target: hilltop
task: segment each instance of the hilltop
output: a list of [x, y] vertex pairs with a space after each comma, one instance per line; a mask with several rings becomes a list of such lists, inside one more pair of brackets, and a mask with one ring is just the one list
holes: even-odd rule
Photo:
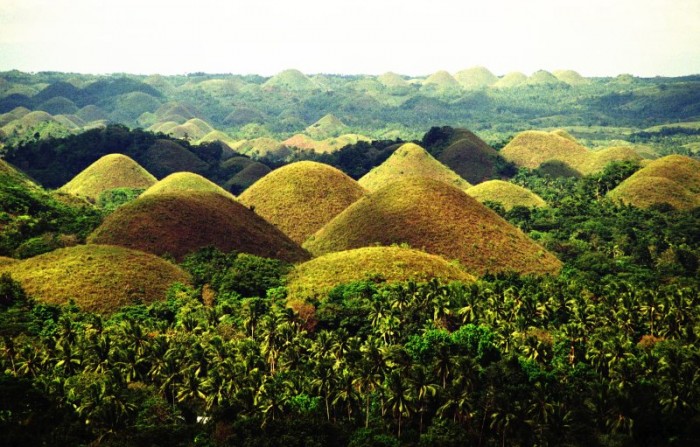
[[178, 172], [171, 174], [159, 181], [143, 192], [141, 196], [145, 197], [162, 194], [197, 191], [204, 192], [211, 192], [216, 193], [232, 200], [235, 199], [231, 194], [216, 184], [198, 174], [190, 172]]
[[141, 164], [150, 172], [158, 178], [163, 178], [170, 174], [177, 172], [188, 171], [198, 173], [204, 172], [207, 168], [207, 164], [194, 154], [176, 142], [169, 140], [160, 139], [148, 148], [140, 159]]
[[666, 203], [677, 209], [687, 210], [700, 206], [700, 161], [679, 155], [671, 155], [653, 161], [629, 177], [614, 189], [608, 193], [609, 198], [641, 208], [647, 208], [654, 205]]
[[281, 72], [267, 80], [262, 86], [264, 88], [276, 88], [293, 91], [304, 91], [315, 90], [320, 87], [308, 77], [298, 70], [294, 69], [289, 69]]
[[419, 145], [412, 143], [406, 143], [401, 146], [384, 162], [370, 171], [359, 180], [359, 184], [371, 192], [375, 191], [391, 183], [407, 177], [416, 176], [428, 177], [445, 182], [461, 189], [465, 189], [471, 186], [468, 182], [446, 166], [438, 161]]
[[316, 256], [332, 252], [375, 245], [386, 245], [406, 243], [413, 247], [459, 261], [467, 271], [476, 274], [512, 270], [522, 273], [556, 273], [562, 265], [556, 258], [517, 229], [480, 203], [456, 187], [426, 177], [410, 177], [395, 182], [357, 201], [310, 238], [303, 246]]
[[474, 67], [457, 72], [454, 77], [464, 89], [482, 89], [491, 86], [497, 82], [498, 78], [490, 71], [484, 67]]
[[336, 168], [318, 162], [304, 161], [290, 164], [273, 171], [255, 183], [240, 195], [239, 201], [252, 209], [258, 214], [274, 225], [296, 242], [300, 244], [326, 224], [334, 217], [365, 194], [365, 190], [354, 180]]
[[88, 199], [94, 203], [104, 191], [117, 188], [147, 189], [156, 183], [157, 179], [127, 155], [120, 154], [108, 154], [99, 159], [58, 190], [63, 192]]
[[584, 164], [588, 156], [588, 150], [577, 142], [555, 132], [533, 131], [525, 131], [516, 135], [500, 152], [504, 158], [518, 165], [532, 169], [536, 169], [543, 163], [552, 160], [562, 161], [574, 169]]
[[332, 114], [327, 114], [316, 122], [305, 129], [306, 134], [315, 139], [322, 139], [339, 136], [348, 131], [348, 127], [342, 121]]
[[441, 162], [472, 184], [478, 183], [494, 177], [498, 175], [497, 168], [500, 156], [498, 152], [493, 149], [480, 138], [470, 131], [463, 129], [455, 129], [454, 133], [450, 139], [450, 143], [445, 148], [441, 150], [437, 158]]
[[386, 247], [367, 247], [327, 254], [297, 266], [287, 275], [287, 290], [289, 300], [316, 298], [322, 299], [337, 285], [350, 283], [354, 281], [369, 280], [387, 283], [399, 282], [411, 279], [422, 283], [436, 277], [445, 281], [460, 281], [466, 283], [474, 281], [473, 277], [441, 257], [416, 250], [394, 246]]
[[307, 260], [308, 256], [301, 248], [268, 222], [243, 205], [216, 192], [200, 191], [155, 194], [140, 198], [119, 208], [104, 221], [87, 239], [92, 243], [119, 245], [161, 255], [170, 255], [179, 260], [189, 253], [208, 246], [213, 246], [225, 252], [236, 251], [292, 262]]
[[19, 262], [0, 266], [1, 271], [10, 273], [14, 279], [19, 281], [28, 294], [43, 302], [59, 305], [65, 304], [72, 298], [82, 310], [108, 314], [123, 306], [151, 302], [164, 299], [166, 291], [173, 282], [189, 283], [189, 276], [177, 266], [157, 256], [121, 247], [91, 244], [60, 249]]
[[531, 207], [546, 207], [546, 203], [541, 197], [529, 190], [518, 185], [508, 182], [500, 180], [490, 180], [467, 189], [466, 193], [482, 203], [487, 201], [501, 203], [506, 211], [518, 206]]

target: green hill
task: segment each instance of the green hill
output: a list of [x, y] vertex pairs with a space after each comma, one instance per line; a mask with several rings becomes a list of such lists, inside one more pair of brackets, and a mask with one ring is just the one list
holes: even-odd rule
[[591, 84], [591, 82], [589, 79], [585, 78], [575, 71], [571, 70], [557, 70], [552, 73], [558, 80], [574, 87]]
[[233, 194], [239, 194], [244, 191], [256, 182], [271, 172], [271, 170], [267, 165], [257, 162], [252, 162], [235, 174], [230, 177], [225, 183], [224, 187]]
[[554, 85], [561, 84], [561, 81], [551, 73], [545, 70], [538, 70], [529, 77], [527, 79], [525, 82], [526, 85]]
[[522, 85], [528, 80], [527, 76], [520, 72], [511, 72], [501, 77], [495, 84], [494, 82], [493, 87], [500, 88], [508, 88], [517, 87]]
[[466, 190], [467, 194], [473, 197], [482, 203], [488, 201], [501, 203], [507, 212], [515, 206], [536, 207], [542, 207], [546, 206], [546, 202], [536, 194], [527, 189], [512, 183], [500, 180], [490, 180], [472, 187]]
[[316, 140], [332, 137], [336, 137], [347, 132], [349, 128], [340, 120], [332, 114], [327, 114], [316, 122], [305, 129], [305, 133]]
[[562, 264], [552, 255], [498, 215], [459, 189], [439, 181], [423, 177], [410, 177], [393, 183], [357, 201], [310, 238], [304, 245], [312, 254], [318, 256], [328, 253], [369, 246], [407, 243], [411, 246], [443, 257], [449, 260], [456, 259], [463, 265], [466, 271], [476, 274], [513, 270], [522, 273], [557, 273]]
[[293, 91], [307, 91], [320, 89], [318, 85], [300, 71], [295, 69], [289, 69], [279, 73], [268, 80], [261, 86], [265, 89], [274, 89], [274, 88]]
[[457, 266], [449, 263], [443, 258], [416, 250], [392, 246], [390, 247], [368, 247], [328, 254], [296, 266], [288, 275], [286, 288], [289, 300], [314, 298], [323, 299], [331, 289], [341, 284], [369, 279], [389, 283], [405, 281], [411, 279], [422, 282], [437, 278], [447, 281], [472, 282], [474, 277], [466, 273]]
[[62, 305], [73, 299], [81, 309], [104, 314], [108, 314], [125, 305], [144, 304], [163, 299], [169, 286], [175, 282], [188, 283], [190, 279], [185, 272], [175, 265], [157, 256], [121, 247], [91, 244], [60, 249], [19, 262], [0, 266], [0, 271], [10, 273], [15, 280], [19, 281], [29, 296], [50, 304]]
[[240, 195], [239, 201], [254, 210], [258, 214], [274, 225], [296, 242], [300, 244], [330, 221], [334, 217], [365, 194], [365, 190], [354, 180], [336, 168], [318, 162], [304, 161], [290, 164], [273, 171], [251, 186]]
[[405, 89], [409, 87], [409, 83], [400, 75], [392, 72], [386, 72], [378, 77], [377, 80], [383, 85], [388, 88], [394, 88]]
[[464, 89], [472, 90], [477, 89], [482, 89], [491, 86], [497, 82], [498, 78], [494, 74], [484, 67], [474, 67], [457, 72], [454, 77]]
[[375, 191], [391, 183], [407, 177], [419, 176], [432, 178], [452, 185], [464, 190], [471, 186], [467, 181], [431, 156], [425, 149], [413, 143], [406, 143], [400, 147], [382, 164], [374, 168], [359, 180], [359, 184], [370, 192]]
[[87, 239], [92, 243], [118, 245], [136, 249], [159, 255], [170, 255], [181, 261], [188, 254], [206, 246], [213, 246], [225, 252], [236, 251], [292, 262], [308, 260], [308, 254], [281, 232], [249, 209], [237, 202], [214, 192], [187, 191], [185, 192], [155, 194], [140, 198], [117, 209]]
[[472, 184], [478, 183], [494, 177], [497, 173], [496, 168], [497, 161], [500, 156], [497, 152], [477, 136], [471, 132], [462, 129], [460, 132], [460, 138], [442, 151], [438, 158], [439, 161], [444, 164]]
[[161, 139], [156, 141], [153, 145], [148, 148], [139, 160], [142, 166], [158, 178], [162, 178], [168, 175], [176, 172], [189, 171], [197, 173], [201, 173], [206, 170], [207, 164], [194, 154], [175, 142]]

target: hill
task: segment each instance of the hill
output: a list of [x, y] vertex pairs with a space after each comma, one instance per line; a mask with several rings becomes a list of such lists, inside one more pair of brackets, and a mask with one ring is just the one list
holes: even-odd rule
[[461, 89], [460, 83], [450, 74], [446, 71], [442, 70], [434, 73], [427, 78], [422, 84], [421, 91], [428, 93], [433, 92], [439, 94], [457, 94]]
[[493, 86], [497, 88], [508, 88], [517, 87], [524, 84], [527, 80], [527, 76], [520, 72], [510, 72], [499, 79]]
[[316, 122], [304, 130], [306, 134], [315, 139], [321, 139], [340, 136], [342, 134], [348, 132], [348, 127], [342, 121], [332, 114], [327, 114]]
[[439, 161], [447, 166], [469, 182], [475, 184], [486, 180], [492, 178], [496, 175], [496, 166], [497, 160], [500, 156], [497, 152], [477, 136], [469, 131], [465, 130], [459, 133], [461, 138], [444, 149], [438, 158]]
[[535, 207], [546, 207], [546, 203], [541, 197], [529, 190], [518, 185], [508, 182], [500, 180], [490, 180], [472, 187], [466, 190], [467, 194], [473, 197], [482, 203], [488, 201], [501, 203], [507, 211], [516, 206]]
[[406, 143], [401, 146], [386, 160], [380, 165], [374, 168], [359, 180], [359, 184], [370, 192], [375, 191], [395, 181], [408, 177], [417, 176], [428, 177], [448, 183], [461, 189], [465, 189], [471, 186], [468, 182], [430, 155], [426, 150], [414, 143]]
[[121, 154], [108, 154], [99, 159], [59, 189], [60, 191], [88, 199], [94, 203], [103, 191], [116, 188], [135, 188], [144, 189], [148, 188], [156, 183], [156, 178], [128, 156]]
[[273, 224], [294, 241], [300, 244], [330, 221], [334, 217], [365, 194], [365, 190], [354, 180], [336, 168], [320, 163], [308, 161], [303, 161], [290, 164], [273, 171], [251, 186], [240, 195], [239, 201]]
[[642, 157], [632, 146], [614, 146], [595, 151], [590, 151], [587, 160], [578, 168], [582, 173], [586, 175], [601, 171], [609, 163], [615, 161], [629, 161], [642, 162]]
[[429, 254], [416, 250], [394, 246], [388, 247], [368, 247], [328, 254], [296, 266], [288, 275], [286, 288], [290, 299], [326, 298], [328, 292], [338, 285], [368, 279], [390, 283], [412, 279], [421, 282], [436, 278], [448, 281], [472, 282], [475, 278], [439, 256]]
[[189, 171], [199, 173], [203, 172], [207, 169], [207, 164], [194, 154], [182, 146], [173, 141], [161, 139], [156, 141], [153, 145], [148, 148], [139, 160], [144, 167], [146, 169], [158, 178], [162, 178], [168, 175], [176, 172]]
[[529, 77], [527, 79], [525, 82], [526, 85], [554, 85], [561, 84], [561, 81], [551, 73], [545, 70], [538, 70]]
[[211, 192], [216, 193], [233, 200], [234, 198], [231, 194], [219, 186], [207, 179], [197, 174], [190, 172], [178, 172], [169, 175], [156, 183], [142, 193], [141, 197], [146, 197], [156, 195], [173, 193], [198, 191], [203, 192]]
[[388, 88], [405, 89], [409, 87], [409, 83], [400, 75], [392, 72], [386, 72], [378, 77], [377, 80], [379, 82], [384, 86]]
[[157, 256], [121, 247], [101, 245], [80, 245], [73, 247], [60, 249], [19, 262], [1, 266], [0, 270], [11, 274], [14, 279], [20, 282], [27, 293], [42, 302], [59, 305], [65, 304], [72, 298], [82, 310], [108, 314], [123, 306], [143, 303], [147, 304], [165, 298], [165, 293], [171, 284], [176, 282], [189, 283], [189, 276], [177, 266]]
[[272, 77], [263, 84], [262, 87], [268, 89], [275, 88], [293, 91], [307, 91], [320, 89], [318, 85], [300, 71], [295, 69], [289, 69], [283, 71]]
[[88, 241], [92, 243], [118, 245], [136, 249], [159, 255], [170, 255], [179, 260], [189, 253], [210, 245], [226, 252], [237, 251], [292, 262], [307, 260], [309, 255], [280, 231], [240, 203], [213, 192], [189, 191], [186, 192], [155, 194], [140, 198], [119, 208], [112, 214], [89, 236]]
[[587, 85], [591, 83], [590, 79], [585, 78], [575, 71], [571, 70], [558, 70], [551, 73], [559, 80], [574, 87], [583, 85]]
[[474, 67], [457, 72], [454, 77], [464, 89], [480, 89], [488, 87], [496, 83], [499, 79], [493, 73], [484, 67]]
[[233, 194], [239, 194], [244, 191], [256, 182], [271, 172], [271, 170], [267, 165], [257, 162], [252, 162], [228, 179], [224, 184], [225, 188]]
[[560, 135], [554, 132], [534, 131], [525, 131], [516, 135], [499, 153], [506, 159], [518, 165], [532, 169], [536, 169], [543, 163], [550, 160], [560, 160], [576, 170], [585, 163], [589, 154], [587, 149], [578, 143]]
[[629, 177], [614, 189], [608, 193], [609, 198], [641, 208], [647, 208], [654, 205], [666, 203], [677, 209], [690, 209], [700, 206], [700, 161], [679, 155], [671, 155], [653, 161]]
[[439, 181], [423, 177], [410, 177], [395, 182], [357, 201], [309, 239], [303, 246], [316, 256], [328, 253], [375, 245], [387, 245], [404, 243], [451, 260], [457, 259], [469, 273], [479, 274], [512, 270], [522, 273], [557, 273], [562, 264], [553, 256], [495, 213], [459, 189]]

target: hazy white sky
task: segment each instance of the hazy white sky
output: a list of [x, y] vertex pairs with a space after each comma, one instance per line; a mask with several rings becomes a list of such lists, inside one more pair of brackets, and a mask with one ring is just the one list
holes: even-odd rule
[[309, 73], [379, 74], [388, 71], [422, 76], [443, 69], [453, 72], [481, 64], [497, 74], [518, 70], [528, 74], [539, 69], [573, 69], [588, 77], [630, 73], [641, 76], [700, 74], [700, 0], [463, 0], [459, 1], [363, 0], [198, 0], [185, 2], [173, 0], [0, 0], [0, 70], [19, 69], [25, 71], [50, 70], [95, 73], [123, 72], [172, 74], [193, 72], [273, 74], [290, 67]]

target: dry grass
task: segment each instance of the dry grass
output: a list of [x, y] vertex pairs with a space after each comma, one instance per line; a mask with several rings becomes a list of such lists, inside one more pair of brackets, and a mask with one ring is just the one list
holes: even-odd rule
[[477, 136], [469, 131], [464, 130], [460, 132], [460, 139], [456, 141], [446, 148], [439, 156], [438, 160], [450, 168], [464, 179], [473, 184], [481, 182], [493, 177], [496, 174], [495, 169], [495, 159], [499, 156], [497, 152]]
[[591, 83], [590, 79], [585, 78], [575, 71], [571, 70], [558, 70], [553, 72], [553, 75], [559, 80], [574, 87], [583, 85], [587, 85]]
[[469, 273], [479, 274], [512, 270], [523, 273], [557, 273], [562, 264], [543, 248], [531, 240], [526, 235], [480, 203], [459, 189], [439, 181], [424, 177], [410, 177], [396, 182], [356, 202], [311, 237], [304, 245], [312, 254], [317, 255], [369, 246], [407, 243], [412, 247], [459, 261]]
[[94, 202], [106, 190], [117, 188], [149, 188], [157, 182], [156, 178], [128, 156], [121, 154], [110, 154], [100, 158], [59, 189], [60, 191], [81, 197], [85, 197]]
[[123, 306], [139, 303], [150, 303], [164, 298], [167, 288], [174, 282], [188, 283], [189, 279], [188, 275], [178, 267], [156, 256], [138, 251], [120, 247], [100, 245], [81, 245], [61, 249], [19, 262], [2, 265], [1, 270], [11, 273], [14, 279], [18, 280], [29, 295], [43, 302], [60, 305], [72, 299], [84, 310], [108, 314]]
[[510, 72], [499, 79], [493, 86], [497, 88], [510, 88], [517, 87], [524, 84], [527, 80], [527, 76], [520, 72]]
[[615, 161], [632, 161], [639, 162], [643, 159], [632, 146], [614, 146], [595, 151], [590, 152], [584, 164], [579, 166], [579, 170], [585, 175], [591, 174], [601, 171], [609, 163]]
[[359, 180], [360, 185], [372, 192], [401, 179], [417, 176], [432, 178], [452, 185], [461, 189], [468, 189], [471, 185], [456, 173], [435, 159], [423, 148], [413, 143], [406, 143], [397, 149], [384, 163], [374, 168]]
[[199, 191], [204, 192], [211, 192], [216, 193], [233, 200], [234, 198], [231, 194], [216, 184], [205, 178], [200, 175], [190, 172], [177, 172], [168, 176], [149, 187], [141, 196], [146, 197], [156, 195], [183, 192]]
[[460, 84], [451, 74], [443, 70], [441, 70], [434, 73], [427, 78], [423, 83], [424, 86], [428, 86], [432, 85], [440, 89], [460, 89]]
[[546, 202], [538, 195], [527, 189], [509, 182], [498, 180], [489, 180], [466, 190], [467, 194], [473, 197], [482, 203], [488, 201], [501, 203], [507, 211], [516, 206], [535, 207], [543, 207], [547, 206]]
[[290, 164], [276, 170], [265, 176], [242, 193], [239, 198], [240, 202], [249, 207], [254, 207], [255, 212], [276, 226], [293, 240], [300, 244], [326, 224], [333, 218], [365, 194], [365, 190], [354, 180], [336, 168], [320, 163], [307, 161]]
[[287, 279], [288, 296], [289, 300], [314, 298], [323, 299], [331, 289], [341, 284], [369, 279], [389, 283], [405, 281], [411, 279], [420, 282], [424, 282], [434, 278], [450, 281], [472, 282], [474, 277], [466, 273], [457, 266], [438, 256], [411, 249], [394, 246], [390, 247], [368, 247], [328, 254], [299, 265], [290, 272]]
[[236, 251], [292, 262], [307, 260], [309, 255], [275, 227], [241, 204], [214, 192], [188, 191], [184, 192], [158, 194], [142, 197], [119, 208], [104, 221], [87, 239], [92, 243], [119, 245], [161, 255], [169, 254], [180, 261], [187, 254], [207, 246], [213, 246], [225, 252]]
[[526, 131], [518, 134], [499, 152], [503, 157], [519, 166], [535, 169], [545, 162], [551, 160], [561, 161], [576, 169], [586, 163], [589, 153], [585, 147], [570, 139], [551, 132], [537, 131]]
[[316, 122], [306, 128], [304, 132], [311, 137], [316, 140], [339, 136], [340, 135], [347, 132], [348, 128], [342, 121], [332, 114], [327, 114]]
[[207, 164], [194, 154], [178, 144], [169, 140], [157, 140], [145, 153], [140, 161], [143, 166], [150, 172], [158, 178], [162, 178], [170, 174], [177, 172], [189, 171], [200, 173], [207, 169]]
[[496, 83], [499, 79], [493, 73], [484, 67], [474, 67], [457, 72], [454, 77], [464, 89], [482, 89], [490, 86]]
[[551, 73], [544, 70], [538, 70], [529, 77], [527, 79], [525, 82], [526, 85], [554, 85], [559, 84], [562, 82]]
[[271, 172], [271, 170], [268, 166], [258, 162], [252, 162], [235, 174], [230, 177], [225, 183], [225, 187], [234, 194], [239, 194], [244, 191], [256, 182]]
[[306, 135], [302, 134], [296, 134], [291, 137], [283, 141], [282, 144], [289, 147], [308, 150], [314, 150], [319, 142]]

